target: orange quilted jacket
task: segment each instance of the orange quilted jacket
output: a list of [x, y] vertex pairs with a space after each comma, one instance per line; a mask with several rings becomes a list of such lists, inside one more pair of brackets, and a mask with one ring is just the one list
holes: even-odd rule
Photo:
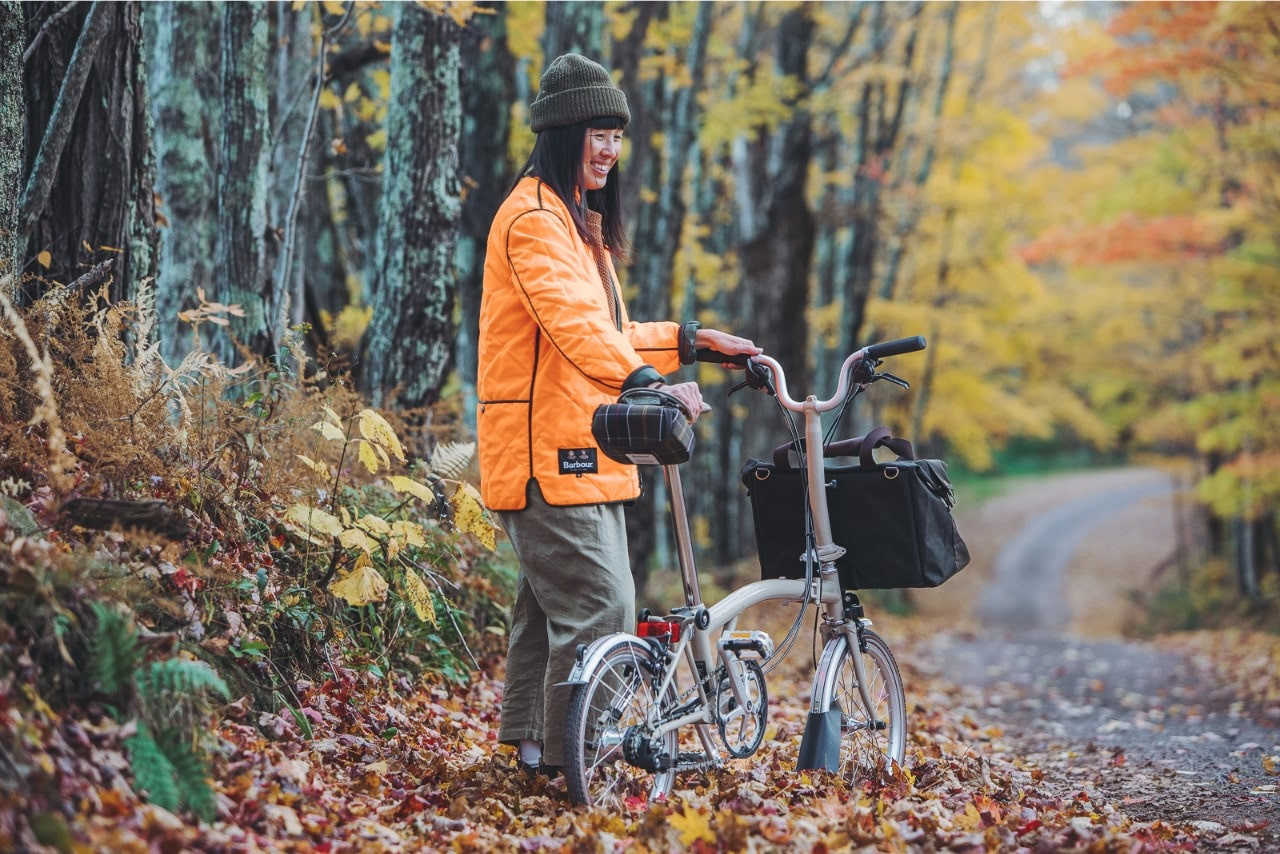
[[672, 322], [632, 323], [616, 294], [616, 276], [610, 259], [607, 263], [621, 324], [615, 323], [593, 249], [582, 240], [561, 200], [536, 178], [526, 176], [501, 205], [489, 233], [484, 271], [478, 358], [478, 430], [482, 496], [488, 508], [496, 510], [522, 510], [529, 479], [536, 479], [548, 504], [561, 506], [633, 500], [640, 493], [636, 468], [614, 462], [600, 452], [591, 435], [591, 417], [598, 404], [614, 401], [625, 386], [649, 380], [645, 365], [664, 373], [679, 368], [679, 324]]

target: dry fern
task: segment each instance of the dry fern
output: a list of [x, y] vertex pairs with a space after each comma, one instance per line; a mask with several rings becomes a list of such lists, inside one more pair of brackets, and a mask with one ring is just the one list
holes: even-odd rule
[[427, 464], [424, 475], [431, 475], [445, 479], [460, 479], [463, 473], [474, 457], [476, 446], [476, 442], [441, 442], [436, 446]]

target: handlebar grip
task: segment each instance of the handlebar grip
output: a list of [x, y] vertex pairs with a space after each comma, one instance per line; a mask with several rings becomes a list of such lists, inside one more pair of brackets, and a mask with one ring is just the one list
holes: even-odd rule
[[926, 346], [926, 339], [922, 336], [914, 336], [866, 346], [864, 349], [866, 358], [874, 359], [924, 350]]
[[745, 367], [751, 357], [746, 354], [725, 354], [710, 348], [701, 348], [695, 351], [695, 360], [699, 362], [708, 362], [720, 364], [732, 364]]

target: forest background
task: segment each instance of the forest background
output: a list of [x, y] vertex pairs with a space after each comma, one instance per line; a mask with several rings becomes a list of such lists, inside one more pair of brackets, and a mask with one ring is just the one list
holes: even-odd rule
[[[1274, 615], [1280, 586], [1276, 509], [1280, 496], [1280, 133], [1280, 12], [1270, 3], [50, 3], [0, 3], [0, 305], [0, 489], [5, 517], [8, 643], [33, 651], [41, 695], [75, 699], [86, 687], [38, 661], [99, 661], [112, 636], [100, 602], [129, 602], [142, 632], [171, 631], [237, 667], [261, 704], [297, 708], [284, 674], [314, 670], [338, 649], [347, 664], [383, 676], [408, 661], [455, 679], [502, 645], [502, 606], [513, 576], [469, 485], [480, 277], [487, 225], [533, 142], [525, 117], [545, 61], [568, 50], [600, 59], [627, 93], [633, 116], [621, 165], [636, 259], [621, 275], [633, 317], [694, 319], [751, 337], [786, 366], [792, 389], [830, 390], [842, 355], [869, 341], [923, 333], [928, 351], [894, 361], [912, 389], [874, 389], [844, 427], [850, 436], [883, 421], [964, 479], [1057, 464], [1142, 459], [1174, 467], [1186, 481], [1202, 524], [1189, 526], [1165, 600], [1175, 624]], [[729, 568], [751, 555], [753, 533], [737, 470], [787, 437], [778, 415], [764, 400], [723, 396], [734, 377], [705, 366], [696, 375], [717, 412], [698, 423], [698, 451], [684, 476], [704, 565]], [[661, 485], [628, 516], [638, 580], [669, 561]], [[117, 678], [143, 660], [124, 657]]]

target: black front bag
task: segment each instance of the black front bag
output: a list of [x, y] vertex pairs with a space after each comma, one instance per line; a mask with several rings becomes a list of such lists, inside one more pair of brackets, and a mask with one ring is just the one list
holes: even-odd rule
[[[970, 555], [950, 513], [955, 497], [942, 460], [915, 460], [909, 442], [890, 437], [888, 429], [881, 426], [863, 439], [849, 440], [828, 447], [828, 457], [832, 450], [861, 457], [858, 465], [825, 465], [826, 492], [834, 542], [847, 550], [836, 562], [842, 589], [888, 589], [938, 586], [969, 563]], [[787, 446], [781, 447], [773, 463], [750, 459], [741, 474], [750, 497], [763, 578], [803, 578], [805, 574], [805, 503], [801, 471], [787, 463]], [[899, 455], [898, 461], [875, 464], [870, 451], [883, 444]]]

